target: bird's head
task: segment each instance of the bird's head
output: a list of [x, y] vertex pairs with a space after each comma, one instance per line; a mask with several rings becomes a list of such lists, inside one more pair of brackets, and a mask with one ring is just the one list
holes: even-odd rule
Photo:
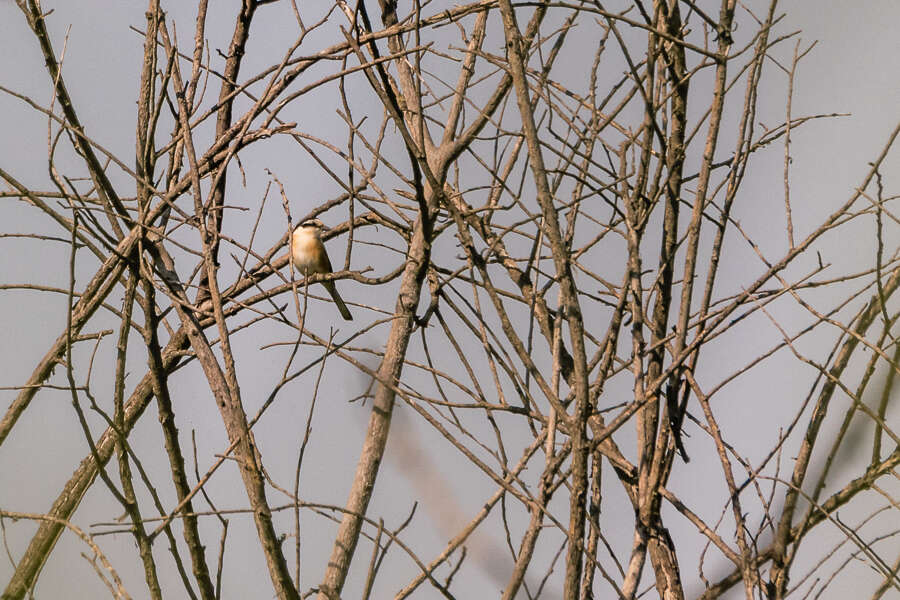
[[308, 231], [322, 231], [327, 229], [323, 222], [316, 218], [304, 221], [297, 227], [304, 229]]
[[323, 233], [328, 229], [320, 219], [309, 219], [301, 223], [294, 229], [293, 234], [296, 238], [297, 236], [306, 237], [313, 237], [317, 239], [321, 239]]

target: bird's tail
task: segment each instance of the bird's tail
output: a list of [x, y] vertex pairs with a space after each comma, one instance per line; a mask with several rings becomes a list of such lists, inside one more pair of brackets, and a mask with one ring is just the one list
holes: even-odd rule
[[331, 296], [343, 318], [348, 321], [353, 319], [352, 315], [337, 291], [336, 287], [333, 281], [323, 281], [322, 283]]

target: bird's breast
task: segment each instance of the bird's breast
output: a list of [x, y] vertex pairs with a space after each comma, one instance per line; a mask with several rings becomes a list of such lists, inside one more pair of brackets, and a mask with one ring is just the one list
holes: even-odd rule
[[321, 243], [312, 235], [306, 234], [301, 231], [293, 235], [292, 252], [292, 258], [296, 267], [302, 271], [306, 271], [314, 273], [319, 271], [321, 260]]

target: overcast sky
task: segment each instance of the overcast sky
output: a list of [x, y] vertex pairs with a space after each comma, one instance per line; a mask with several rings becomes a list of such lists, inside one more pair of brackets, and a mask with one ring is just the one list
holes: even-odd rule
[[[793, 99], [793, 115], [849, 113], [845, 116], [807, 125], [793, 133], [792, 199], [798, 206], [797, 236], [801, 236], [850, 196], [900, 117], [900, 2], [892, 0], [858, 2], [811, 0], [781, 3], [789, 13], [778, 32], [800, 31], [801, 48], [819, 42], [799, 66]], [[144, 28], [143, 3], [93, 0], [74, 2], [43, 2], [58, 51], [68, 31], [65, 72], [78, 112], [92, 137], [118, 156], [133, 156], [135, 99], [143, 39], [128, 27]], [[454, 485], [456, 453], [433, 442], [410, 412], [399, 410], [393, 427], [408, 429], [400, 442], [393, 439], [370, 511], [396, 526], [411, 509], [411, 499], [451, 498], [457, 514], [419, 513], [408, 538], [416, 550], [438, 548], [457, 525], [470, 519], [494, 488], [486, 479], [463, 490]], [[0, 508], [27, 512], [44, 512], [87, 450], [66, 392], [42, 392], [0, 451]], [[370, 406], [345, 402], [366, 390], [367, 379], [334, 361], [326, 369], [315, 432], [303, 473], [314, 485], [308, 496], [324, 503], [345, 504]], [[21, 291], [0, 291], [2, 387], [23, 383], [65, 325], [65, 298]], [[30, 186], [47, 190], [47, 120], [15, 98], [0, 92], [0, 166]], [[0, 0], [0, 85], [48, 106], [50, 87], [37, 44], [13, 1]], [[68, 283], [65, 245], [9, 238], [0, 240], [0, 283], [27, 282], [66, 287]], [[70, 535], [64, 535], [41, 576], [36, 597], [100, 597], [105, 591], [80, 554], [85, 548]], [[263, 398], [278, 380], [287, 349], [262, 349], [266, 343], [290, 339], [286, 331], [262, 326], [238, 345], [239, 374], [245, 398]], [[253, 156], [241, 156], [248, 175], [246, 206], [259, 202], [267, 179], [262, 167], [274, 164], [282, 169], [297, 215], [337, 192], [333, 181], [304, 179], [304, 169], [291, 170], [295, 155]], [[188, 369], [173, 378], [182, 397], [196, 397], [181, 413], [189, 422], [181, 428], [187, 449], [192, 427], [207, 459], [228, 445], [201, 370]], [[258, 552], [241, 553], [242, 544], [258, 544], [250, 519], [231, 518], [225, 582], [226, 598], [257, 597], [259, 587], [268, 590], [268, 575]], [[787, 395], [804, 393], [812, 379], [776, 362], [763, 372], [750, 375], [734, 393], [734, 406], [722, 416], [726, 424], [759, 419], [760, 409], [749, 400], [770, 385]], [[296, 452], [280, 454], [277, 442], [303, 422], [308, 405], [282, 402], [269, 414], [268, 435], [257, 438], [271, 472], [289, 477], [296, 462]], [[782, 199], [781, 156], [778, 150], [764, 157], [748, 178], [744, 193], [758, 195], [760, 203], [778, 206]], [[37, 232], [60, 235], [40, 212], [12, 198], [0, 198], [0, 233]], [[837, 239], [825, 257], [840, 270], [871, 263], [874, 250], [870, 234]], [[329, 548], [333, 530], [325, 520], [308, 518], [304, 587], [313, 586], [327, 559], [312, 549]], [[75, 518], [82, 528], [120, 513], [101, 485], [94, 485]], [[295, 33], [279, 34], [279, 21], [286, 8], [265, 6], [254, 26], [268, 33], [252, 37], [253, 43], [281, 48]], [[210, 2], [210, 48], [226, 48], [236, 1]], [[677, 492], [701, 482], [705, 468], [718, 468], [716, 456], [701, 457], [682, 467], [670, 487]], [[391, 310], [393, 294], [342, 282], [343, 297]], [[781, 81], [774, 96], [761, 98], [761, 114], [770, 114], [773, 126], [784, 115], [783, 73], [769, 65], [766, 77]], [[177, 23], [180, 43], [186, 48], [193, 33], [190, 2], [167, 2], [164, 6]], [[391, 593], [410, 579], [410, 563], [398, 558], [380, 577], [383, 594]], [[280, 199], [271, 196], [267, 224], [259, 233], [266, 247], [283, 233], [279, 223]], [[5, 525], [14, 557], [19, 558], [35, 528], [29, 524]], [[744, 202], [735, 217], [758, 231], [764, 230], [771, 213]], [[137, 427], [132, 442], [138, 447], [160, 445], [158, 426], [152, 416]], [[136, 556], [130, 535], [102, 538], [109, 555]], [[459, 589], [493, 591], [502, 587], [485, 567]], [[728, 359], [741, 363], [740, 340], [731, 341], [738, 348], [703, 366], [714, 371], [729, 368]], [[232, 475], [214, 480], [209, 487], [213, 497], [225, 498], [239, 479]], [[331, 106], [323, 109], [320, 123], [303, 122], [307, 131], [340, 126]], [[138, 560], [123, 560], [115, 566], [142, 590]], [[489, 562], [497, 540], [473, 541], [473, 553]], [[695, 565], [683, 565], [687, 592], [700, 591]], [[248, 232], [255, 213], [235, 216], [235, 231]], [[343, 241], [330, 244], [334, 263], [343, 263]], [[898, 183], [897, 160], [887, 162], [886, 179]], [[358, 597], [360, 585], [358, 568], [345, 597]], [[98, 364], [95, 377], [111, 381], [112, 366]], [[13, 566], [0, 559], [0, 585], [8, 580]], [[164, 482], [167, 466], [164, 462], [147, 465]], [[773, 253], [783, 250], [784, 239], [764, 239]], [[360, 340], [360, 346], [377, 346], [381, 338], [375, 333]], [[135, 357], [131, 377], [142, 377], [145, 363]], [[793, 44], [779, 46], [778, 59], [789, 61]], [[0, 410], [15, 397], [15, 391], [0, 391]], [[219, 541], [212, 523], [204, 541], [211, 547]], [[852, 597], [853, 590], [834, 587], [834, 597]], [[733, 286], [748, 278], [734, 270]], [[329, 41], [321, 36], [310, 47], [324, 47]], [[86, 265], [79, 281], [83, 284], [92, 272]], [[113, 306], [122, 302], [120, 292], [109, 297]], [[249, 52], [247, 74], [257, 66]], [[272, 493], [269, 501], [279, 505], [285, 500]], [[160, 547], [158, 557], [165, 565], [169, 557]], [[329, 305], [319, 307], [326, 322]], [[762, 1], [747, 4], [762, 11]], [[673, 535], [688, 525], [673, 525]], [[222, 505], [236, 508], [240, 499]]]

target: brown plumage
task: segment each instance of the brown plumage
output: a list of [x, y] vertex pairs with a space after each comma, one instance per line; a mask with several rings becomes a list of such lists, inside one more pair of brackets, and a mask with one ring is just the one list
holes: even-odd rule
[[[323, 223], [317, 219], [311, 219], [298, 226], [292, 234], [292, 262], [304, 276], [315, 274], [328, 274], [334, 272], [321, 239], [321, 232], [324, 227]], [[321, 282], [332, 298], [342, 316], [346, 320], [352, 320], [352, 316], [336, 289], [335, 282], [330, 280]]]

